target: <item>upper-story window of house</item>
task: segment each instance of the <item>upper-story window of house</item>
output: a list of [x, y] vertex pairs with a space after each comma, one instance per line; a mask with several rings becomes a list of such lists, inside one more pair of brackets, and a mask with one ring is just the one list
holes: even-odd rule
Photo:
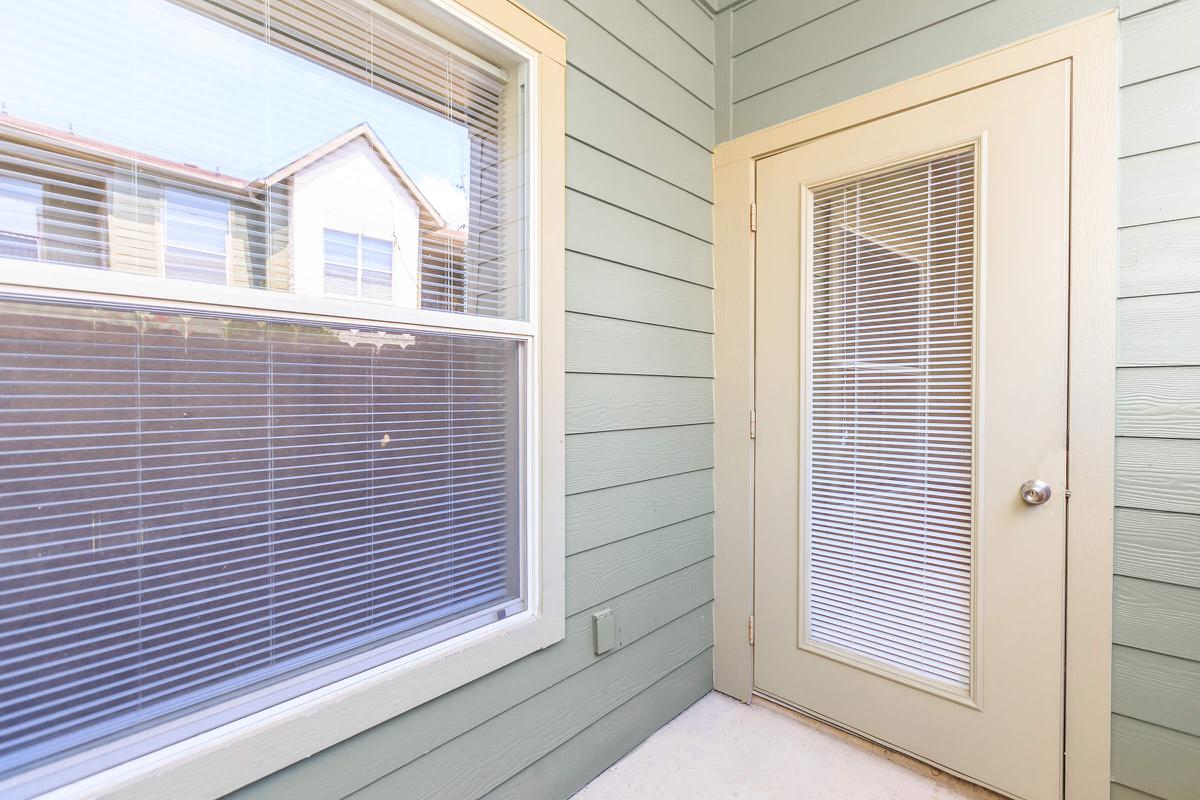
[[169, 278], [223, 284], [227, 283], [228, 244], [230, 204], [227, 199], [186, 189], [168, 187], [164, 194], [163, 228], [164, 244], [163, 254], [165, 275]]
[[[104, 177], [86, 171], [64, 172], [50, 168], [41, 160], [16, 161], [5, 158], [4, 150], [0, 146], [0, 259], [9, 258], [40, 261], [56, 264], [95, 268], [104, 266], [106, 257], [106, 226], [103, 210], [106, 192]], [[0, 114], [0, 127], [5, 117]]]
[[[22, 3], [2, 1], [5, 31], [0, 56], [0, 283], [0, 402], [7, 434], [0, 438], [0, 654], [0, 796], [21, 800], [98, 773], [134, 774], [126, 763], [237, 727], [238, 720], [383, 669], [434, 669], [430, 647], [511, 660], [551, 641], [542, 616], [538, 438], [542, 405], [539, 303], [528, 295], [536, 268], [526, 210], [541, 201], [529, 191], [538, 51], [501, 30], [536, 24], [520, 15], [494, 24], [445, 0], [379, 4], [370, 0], [147, 0]], [[414, 679], [413, 699], [446, 670]], [[401, 708], [393, 696], [358, 708]], [[273, 750], [250, 742], [227, 751]]]
[[39, 247], [40, 212], [42, 201], [42, 188], [40, 184], [32, 181], [0, 175], [0, 257], [27, 259], [38, 259]]
[[326, 229], [324, 233], [324, 287], [327, 294], [390, 302], [393, 298], [393, 242], [389, 239], [376, 238], [362, 234]]

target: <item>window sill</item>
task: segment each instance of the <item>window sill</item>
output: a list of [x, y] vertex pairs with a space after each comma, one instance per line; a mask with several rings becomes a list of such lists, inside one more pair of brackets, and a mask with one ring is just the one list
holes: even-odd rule
[[[562, 639], [566, 624], [558, 602], [552, 601], [538, 613], [526, 611], [355, 675], [40, 796], [40, 800], [136, 800], [169, 797], [179, 800], [207, 800], [218, 798], [392, 718]], [[61, 768], [61, 761], [48, 768]]]

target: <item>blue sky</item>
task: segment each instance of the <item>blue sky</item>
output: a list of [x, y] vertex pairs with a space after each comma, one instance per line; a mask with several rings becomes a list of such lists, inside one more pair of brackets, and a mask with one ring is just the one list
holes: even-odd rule
[[9, 114], [149, 154], [248, 179], [264, 176], [359, 123], [367, 122], [453, 227], [466, 222], [464, 187], [469, 164], [466, 132], [453, 122], [286, 51], [163, 0], [57, 0], [52, 4], [0, 0], [0, 13], [7, 23], [0, 55], [0, 106]]

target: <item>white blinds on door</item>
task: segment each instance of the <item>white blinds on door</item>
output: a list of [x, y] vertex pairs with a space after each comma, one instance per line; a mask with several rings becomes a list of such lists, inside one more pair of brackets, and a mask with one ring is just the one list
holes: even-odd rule
[[965, 689], [970, 683], [974, 437], [973, 414], [975, 271], [975, 147], [967, 147], [813, 191], [808, 403], [808, 638], [917, 675]]

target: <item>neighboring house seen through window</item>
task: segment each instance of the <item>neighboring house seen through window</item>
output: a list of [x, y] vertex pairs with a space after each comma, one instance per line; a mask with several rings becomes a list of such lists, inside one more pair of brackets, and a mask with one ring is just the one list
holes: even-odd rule
[[326, 294], [389, 302], [392, 298], [393, 264], [393, 245], [391, 241], [329, 229], [324, 230], [324, 285]]
[[230, 203], [225, 198], [184, 189], [166, 188], [164, 202], [164, 257], [166, 277], [209, 283], [226, 284], [227, 276], [229, 219]]

